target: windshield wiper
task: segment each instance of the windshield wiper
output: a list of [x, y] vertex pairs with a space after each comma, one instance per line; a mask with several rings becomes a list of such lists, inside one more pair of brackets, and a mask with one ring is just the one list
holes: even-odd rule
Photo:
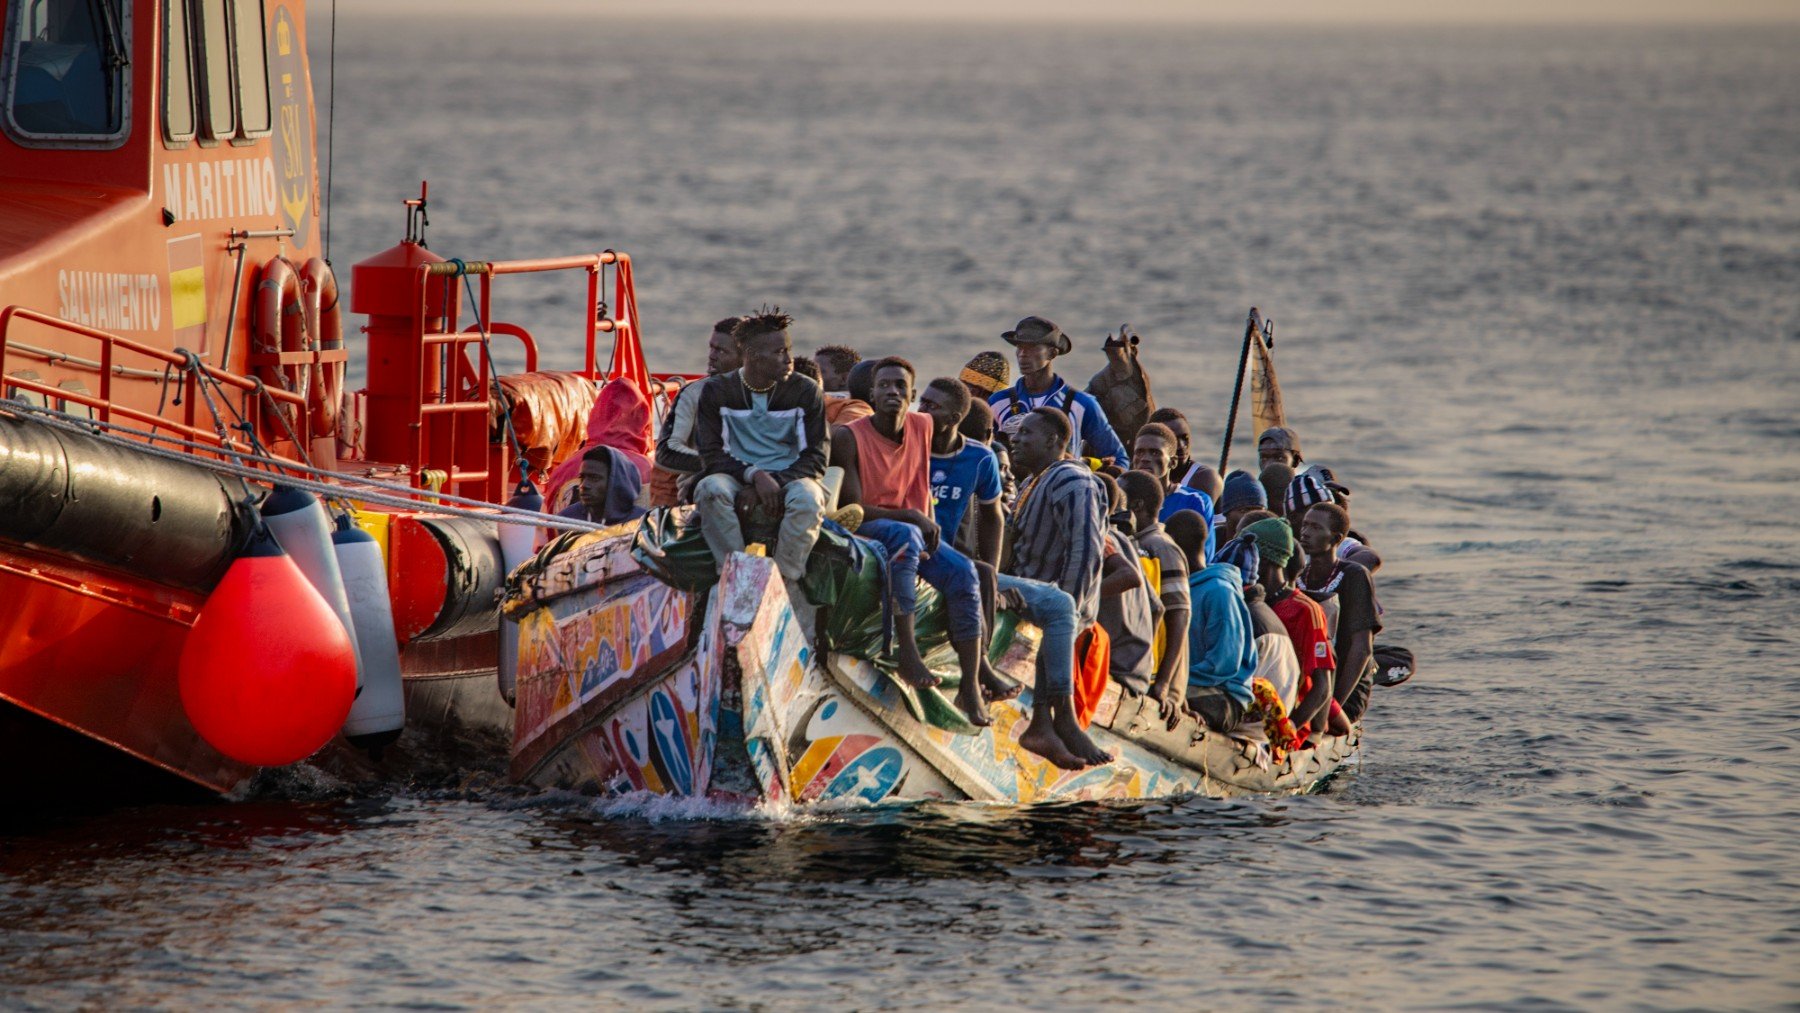
[[90, 14], [103, 27], [107, 66], [115, 68], [126, 68], [130, 63], [129, 55], [125, 48], [113, 5], [113, 0], [89, 0]]

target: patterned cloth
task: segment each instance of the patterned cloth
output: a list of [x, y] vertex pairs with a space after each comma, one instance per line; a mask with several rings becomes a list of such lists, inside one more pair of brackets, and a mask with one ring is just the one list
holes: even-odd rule
[[1061, 460], [1042, 471], [1022, 489], [1012, 519], [1010, 557], [1004, 569], [1013, 575], [1055, 585], [1073, 597], [1079, 629], [1096, 623], [1104, 548], [1106, 494], [1093, 474], [1082, 461]]

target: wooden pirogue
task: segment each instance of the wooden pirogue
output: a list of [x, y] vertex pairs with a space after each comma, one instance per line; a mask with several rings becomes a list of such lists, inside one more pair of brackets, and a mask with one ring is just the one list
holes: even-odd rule
[[[993, 705], [994, 724], [976, 734], [948, 730], [919, 719], [897, 682], [848, 654], [814, 653], [770, 559], [734, 555], [699, 608], [694, 595], [659, 582], [633, 557], [634, 530], [624, 527], [585, 536], [535, 572], [516, 572], [507, 610], [522, 628], [512, 776], [527, 783], [601, 791], [636, 790], [750, 802], [815, 803], [942, 799], [1016, 803], [1056, 800], [1127, 799], [1199, 793], [1215, 797], [1312, 791], [1358, 755], [1360, 730], [1270, 763], [1256, 746], [1209, 732], [1188, 717], [1168, 729], [1153, 702], [1110, 685], [1089, 732], [1119, 759], [1108, 765], [1065, 772], [1019, 746], [1032, 695]], [[994, 645], [998, 669], [1030, 686], [1037, 643], [1036, 631], [1022, 624], [1006, 643]]]

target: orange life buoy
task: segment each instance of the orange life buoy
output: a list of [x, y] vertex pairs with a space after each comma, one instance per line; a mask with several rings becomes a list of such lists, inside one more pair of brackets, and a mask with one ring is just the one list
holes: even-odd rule
[[[319, 351], [333, 351], [344, 347], [338, 284], [329, 265], [317, 256], [304, 263], [300, 272], [301, 286], [311, 337]], [[308, 395], [309, 411], [315, 438], [329, 436], [336, 432], [344, 385], [346, 362], [329, 362], [316, 365], [312, 370]]]
[[[300, 277], [290, 260], [277, 256], [263, 265], [255, 293], [253, 339], [256, 352], [264, 355], [312, 350], [312, 341], [308, 331]], [[257, 367], [256, 374], [266, 385], [307, 397], [310, 385], [309, 367], [300, 364], [286, 365], [265, 364]], [[305, 419], [296, 411], [287, 414], [287, 424], [303, 440]], [[270, 437], [288, 438], [279, 419], [269, 416]]]

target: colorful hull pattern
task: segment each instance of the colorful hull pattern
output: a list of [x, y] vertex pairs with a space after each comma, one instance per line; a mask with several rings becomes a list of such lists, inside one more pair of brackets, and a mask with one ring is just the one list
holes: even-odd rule
[[[1357, 755], [1357, 736], [1337, 738], [1272, 765], [1252, 746], [1206, 732], [1188, 720], [1169, 730], [1148, 701], [1109, 691], [1090, 731], [1118, 760], [1111, 765], [1068, 772], [1019, 747], [1029, 714], [1030, 695], [993, 707], [994, 725], [978, 734], [955, 733], [917, 721], [899, 687], [866, 661], [836, 654], [815, 658], [770, 560], [735, 556], [697, 615], [694, 596], [659, 583], [633, 561], [627, 536], [596, 534], [578, 543], [549, 567], [516, 585], [506, 611], [521, 627], [513, 775], [528, 784], [594, 791], [640, 791], [780, 804], [848, 804], [940, 799], [1003, 803], [1303, 792], [1318, 786]], [[1024, 626], [996, 667], [1029, 685], [1035, 661], [1036, 632]]]

